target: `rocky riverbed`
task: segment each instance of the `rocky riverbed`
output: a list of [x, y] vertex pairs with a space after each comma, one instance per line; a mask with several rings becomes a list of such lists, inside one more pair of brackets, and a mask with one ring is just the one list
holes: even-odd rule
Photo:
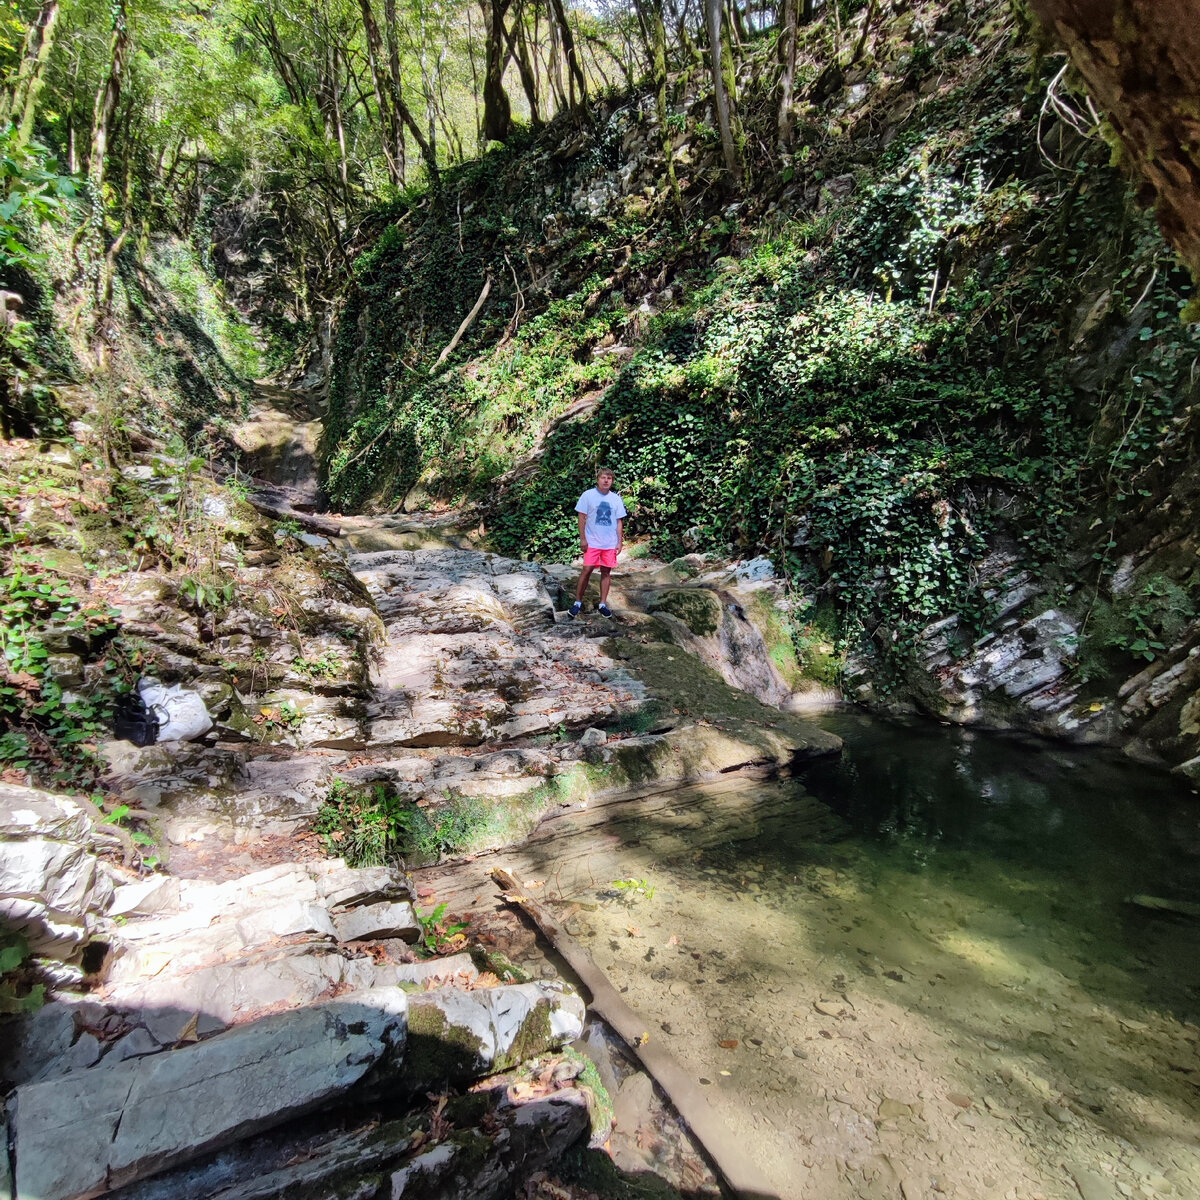
[[[115, 489], [144, 520], [171, 519], [192, 538], [186, 566], [118, 551], [108, 523], [94, 523], [78, 553], [57, 545], [43, 500], [28, 500], [32, 562], [109, 608], [127, 662], [186, 702], [194, 722], [186, 740], [104, 742], [100, 801], [33, 788], [10, 776], [0, 787], [0, 907], [31, 952], [11, 980], [28, 1011], [5, 1019], [0, 1065], [8, 1146], [0, 1196], [245, 1197], [592, 1195], [595, 1190], [555, 1175], [568, 1148], [605, 1143], [609, 1168], [691, 1195], [717, 1195], [718, 1184], [670, 1106], [600, 1021], [590, 1020], [565, 968], [501, 897], [486, 870], [502, 863], [551, 905], [748, 1147], [781, 1196], [956, 1196], [964, 1200], [1147, 1200], [1188, 1194], [1197, 1178], [1193, 991], [1175, 970], [1192, 952], [1159, 923], [1139, 949], [1108, 943], [1104, 921], [1075, 929], [1086, 876], [1062, 889], [1037, 872], [964, 857], [952, 879], [919, 875], [937, 846], [906, 842], [886, 860], [849, 841], [838, 805], [779, 779], [838, 756], [836, 726], [802, 716], [834, 698], [797, 670], [780, 625], [791, 601], [764, 560], [730, 564], [696, 553], [669, 564], [643, 558], [624, 563], [612, 596], [617, 619], [565, 617], [573, 568], [512, 560], [483, 549], [470, 513], [317, 519], [314, 476], [266, 414], [244, 436], [288, 478], [233, 488], [150, 449], [116, 472]], [[113, 642], [67, 626], [51, 630], [51, 676], [83, 697], [112, 666]], [[892, 745], [882, 777], [852, 758], [855, 805], [942, 760]], [[28, 447], [44, 477], [70, 478], [69, 453]], [[196, 583], [220, 577], [229, 593], [205, 603]], [[1161, 995], [1135, 985], [1145, 973], [1172, 985]], [[941, 775], [970, 777], [961, 754]]]
[[[306, 531], [304, 491], [285, 493], [296, 519], [274, 524], [210, 478], [189, 477], [186, 517], [231, 582], [227, 603], [199, 603], [178, 572], [149, 564], [89, 580], [150, 677], [191, 706], [188, 740], [103, 744], [105, 804], [9, 782], [0, 787], [0, 905], [29, 950], [17, 986], [47, 1002], [6, 1020], [1, 1062], [9, 1153], [0, 1193], [54, 1200], [94, 1195], [151, 1196], [502, 1195], [588, 1136], [607, 1136], [606, 1078], [627, 1114], [633, 1089], [676, 1148], [678, 1184], [713, 1183], [676, 1124], [597, 1029], [589, 1035], [602, 1071], [563, 1049], [584, 1032], [584, 1002], [552, 969], [535, 963], [534, 977], [483, 942], [439, 933], [436, 889], [417, 890], [401, 865], [350, 867], [312, 827], [332, 797], [383, 795], [439, 835], [405, 854], [412, 862], [518, 844], [552, 813], [613, 812], [677, 786], [746, 771], [774, 771], [838, 750], [838, 738], [733, 686], [778, 703], [790, 694], [744, 609], [768, 572], [707, 564], [647, 564], [629, 572], [618, 621], [565, 618], [561, 570], [485, 553], [456, 531], [407, 517], [348, 521], [329, 536]], [[121, 473], [149, 509], [179, 505], [177, 466], [151, 451]], [[104, 649], [64, 632], [54, 669], [65, 685], [86, 690]]]

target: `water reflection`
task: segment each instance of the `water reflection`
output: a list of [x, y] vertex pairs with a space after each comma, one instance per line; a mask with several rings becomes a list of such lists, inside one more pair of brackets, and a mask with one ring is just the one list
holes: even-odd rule
[[1142, 891], [1200, 900], [1200, 799], [1178, 778], [1093, 751], [1070, 749], [922, 723], [910, 725], [882, 722], [847, 711], [826, 716], [821, 723], [846, 741], [842, 759], [815, 762], [803, 775], [806, 786], [845, 820], [857, 836], [883, 843], [908, 845], [922, 861], [940, 849], [976, 854], [1051, 871], [1066, 880], [1113, 895]]
[[[1110, 755], [932, 725], [884, 722], [850, 711], [826, 715], [820, 722], [845, 740], [844, 757], [815, 763], [804, 770], [801, 784], [845, 823], [845, 835], [820, 847], [783, 829], [738, 848], [730, 858], [759, 853], [783, 873], [801, 863], [832, 862], [868, 894], [886, 895], [885, 904], [905, 903], [907, 894], [939, 895], [951, 907], [976, 905], [1025, 931], [1026, 949], [1104, 999], [1126, 998], [1190, 1020], [1200, 1016], [1200, 920], [1177, 912], [1149, 909], [1129, 901], [1136, 895], [1194, 904], [1200, 900], [1200, 800], [1182, 779]], [[904, 876], [921, 876], [910, 889], [900, 882]]]

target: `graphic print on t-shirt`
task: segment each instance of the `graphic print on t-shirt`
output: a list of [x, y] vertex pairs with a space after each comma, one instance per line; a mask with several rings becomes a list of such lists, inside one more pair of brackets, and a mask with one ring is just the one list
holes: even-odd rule
[[628, 514], [620, 495], [611, 491], [603, 493], [593, 487], [581, 495], [575, 507], [575, 512], [585, 516], [584, 541], [587, 547], [599, 549], [616, 549], [620, 540], [618, 525]]

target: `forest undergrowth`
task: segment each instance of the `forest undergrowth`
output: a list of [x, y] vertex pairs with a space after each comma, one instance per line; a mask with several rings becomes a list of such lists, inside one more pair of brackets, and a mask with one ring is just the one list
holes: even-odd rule
[[[755, 183], [744, 198], [719, 188], [710, 105], [678, 77], [668, 118], [685, 209], [674, 208], [649, 97], [613, 100], [573, 159], [561, 151], [576, 133], [558, 128], [446, 174], [437, 204], [422, 196], [383, 215], [375, 243], [358, 258], [336, 350], [326, 445], [326, 473], [333, 504], [346, 509], [483, 502], [493, 543], [505, 552], [563, 561], [574, 553], [570, 508], [596, 463], [612, 463], [631, 514], [629, 533], [669, 559], [689, 545], [740, 556], [766, 552], [808, 597], [821, 597], [844, 647], [868, 643], [886, 662], [905, 660], [923, 626], [954, 612], [967, 639], [991, 617], [994, 597], [979, 585], [979, 561], [996, 546], [1097, 614], [1089, 661], [1152, 659], [1196, 602], [1195, 574], [1144, 580], [1125, 598], [1105, 590], [1125, 535], [1163, 499], [1171, 464], [1187, 452], [1190, 407], [1196, 395], [1200, 334], [1180, 319], [1194, 288], [1116, 168], [1103, 129], [1066, 85], [1060, 57], [1041, 58], [1025, 28], [980, 5], [925, 5], [881, 27], [868, 57], [830, 79], [814, 29], [797, 72], [805, 94], [792, 155], [768, 150], [773, 109], [766, 94], [744, 107]], [[487, 281], [487, 303], [444, 362], [443, 353]], [[597, 211], [588, 195], [609, 188], [610, 201]], [[741, 94], [755, 96], [751, 69]]]

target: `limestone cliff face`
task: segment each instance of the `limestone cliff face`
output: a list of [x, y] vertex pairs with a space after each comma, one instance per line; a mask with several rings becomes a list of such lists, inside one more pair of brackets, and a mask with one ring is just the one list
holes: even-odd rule
[[1057, 34], [1099, 105], [1107, 113], [1132, 166], [1154, 189], [1161, 225], [1167, 237], [1194, 271], [1200, 271], [1200, 4], [1195, 0], [1033, 0], [1032, 6], [1045, 23]]

